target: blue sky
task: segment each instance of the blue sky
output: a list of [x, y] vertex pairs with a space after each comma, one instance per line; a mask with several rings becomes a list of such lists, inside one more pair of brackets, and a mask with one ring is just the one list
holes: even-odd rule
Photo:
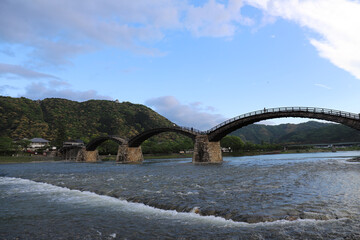
[[[94, 99], [109, 99], [144, 104], [180, 125], [191, 126], [205, 130], [226, 119], [259, 109], [284, 106], [303, 106], [332, 108], [356, 113], [360, 112], [360, 30], [360, 2], [347, 0], [210, 0], [198, 1], [150, 0], [126, 1], [110, 0], [98, 1], [94, 0], [82, 1], [63, 0], [41, 1], [14, 0], [0, 2], [0, 95], [36, 99], [59, 97], [79, 101]], [[303, 119], [277, 119], [267, 123], [299, 122]]]

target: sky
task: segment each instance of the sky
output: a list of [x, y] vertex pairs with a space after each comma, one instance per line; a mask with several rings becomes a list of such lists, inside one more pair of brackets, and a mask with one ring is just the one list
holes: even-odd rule
[[[206, 130], [227, 119], [246, 113], [266, 108], [294, 106], [319, 107], [334, 109], [356, 113], [360, 113], [360, 1], [354, 0], [158, 0], [51, 0], [0, 0], [0, 95], [5, 96], [30, 98], [35, 100], [56, 97], [82, 102], [91, 99], [100, 99], [126, 101], [147, 106], [180, 125]], [[264, 123], [271, 124], [305, 121], [301, 119], [273, 119]]]

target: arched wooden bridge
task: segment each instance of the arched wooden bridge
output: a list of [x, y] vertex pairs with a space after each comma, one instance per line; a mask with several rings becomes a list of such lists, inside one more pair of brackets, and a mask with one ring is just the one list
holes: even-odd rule
[[90, 141], [86, 146], [86, 150], [89, 151], [93, 151], [104, 142], [110, 140], [120, 145], [126, 144], [128, 142], [124, 139], [116, 136], [102, 136], [95, 138]]
[[360, 130], [360, 114], [356, 114], [337, 110], [323, 108], [307, 107], [281, 107], [279, 108], [273, 108], [265, 109], [248, 113], [232, 118], [221, 123], [212, 128], [205, 132], [209, 137], [209, 141], [218, 141], [228, 134], [238, 129], [251, 124], [261, 121], [270, 119], [291, 117], [295, 117], [316, 119], [329, 121], [339, 123], [350, 127], [355, 129]]
[[292, 117], [309, 118], [329, 121], [339, 123], [355, 129], [360, 130], [360, 114], [353, 113], [330, 109], [310, 107], [282, 107], [278, 108], [270, 108], [243, 114], [225, 121], [206, 131], [201, 131], [191, 128], [177, 126], [156, 128], [147, 130], [127, 140], [116, 136], [108, 136], [95, 138], [87, 144], [85, 151], [94, 151], [99, 145], [105, 141], [110, 140], [120, 144], [117, 160], [124, 162], [141, 162], [143, 158], [140, 145], [146, 140], [151, 137], [164, 132], [175, 132], [189, 137], [195, 140], [195, 144], [194, 149], [193, 162], [213, 162], [215, 163], [222, 162], [222, 157], [220, 145], [220, 140], [228, 134], [240, 128], [260, 121], [277, 118]]

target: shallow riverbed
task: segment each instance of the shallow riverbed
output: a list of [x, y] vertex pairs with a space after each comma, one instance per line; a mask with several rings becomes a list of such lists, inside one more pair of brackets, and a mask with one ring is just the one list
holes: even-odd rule
[[355, 156], [359, 156], [360, 152], [339, 152], [333, 153], [284, 154], [224, 158], [224, 163], [220, 165], [193, 165], [190, 159], [174, 159], [148, 160], [139, 165], [127, 165], [110, 162], [92, 164], [61, 162], [6, 164], [0, 165], [0, 239], [97, 239], [186, 238], [285, 239], [356, 239], [360, 238], [360, 163], [346, 161]]

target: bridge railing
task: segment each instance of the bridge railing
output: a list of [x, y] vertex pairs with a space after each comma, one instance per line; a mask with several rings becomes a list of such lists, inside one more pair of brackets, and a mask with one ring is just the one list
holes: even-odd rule
[[328, 115], [339, 116], [352, 119], [360, 120], [360, 114], [356, 114], [348, 112], [330, 109], [325, 108], [307, 107], [280, 107], [278, 108], [271, 108], [255, 111], [237, 116], [233, 118], [229, 119], [224, 122], [223, 122], [204, 132], [206, 134], [216, 130], [217, 129], [234, 121], [238, 120], [252, 116], [268, 113], [290, 112], [310, 112], [327, 114]]
[[199, 134], [206, 134], [206, 132], [196, 129], [192, 127], [176, 126], [179, 128], [185, 131], [192, 132]]

